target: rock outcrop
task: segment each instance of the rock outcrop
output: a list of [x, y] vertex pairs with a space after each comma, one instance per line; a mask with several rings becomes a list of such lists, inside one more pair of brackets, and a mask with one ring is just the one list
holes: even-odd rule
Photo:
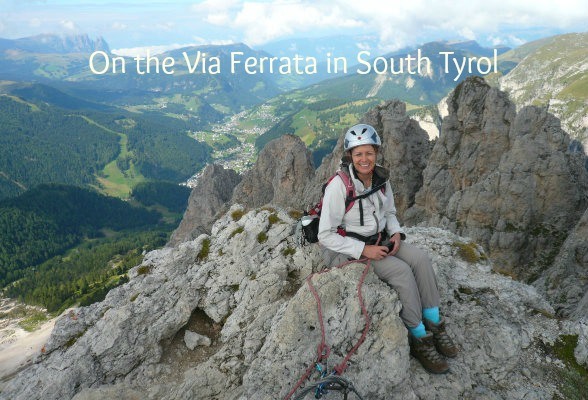
[[408, 224], [422, 223], [447, 228], [459, 234], [471, 237], [487, 249], [499, 268], [513, 273], [522, 279], [535, 279], [553, 261], [568, 233], [574, 226], [588, 205], [588, 176], [584, 166], [586, 155], [569, 151], [570, 139], [561, 128], [558, 120], [544, 109], [533, 107], [525, 107], [517, 113], [514, 105], [503, 92], [488, 86], [480, 77], [469, 78], [458, 86], [448, 100], [449, 114], [443, 121], [442, 132], [434, 147], [423, 174], [423, 186], [415, 196], [415, 205], [407, 214]]
[[187, 209], [180, 225], [173, 233], [168, 245], [174, 246], [186, 241], [193, 240], [201, 234], [209, 234], [214, 221], [235, 202], [253, 208], [271, 204], [283, 207], [302, 208], [302, 194], [305, 187], [315, 174], [310, 152], [298, 137], [291, 135], [285, 135], [268, 143], [260, 153], [254, 167], [242, 177], [232, 170], [227, 170], [219, 165], [210, 165], [206, 167], [196, 186], [191, 193]]
[[315, 174], [310, 152], [299, 137], [291, 135], [285, 135], [268, 143], [260, 153], [254, 167], [245, 174], [242, 181], [236, 188], [233, 195], [232, 202], [242, 204], [252, 208], [270, 204], [286, 207], [301, 208], [302, 194], [305, 187]]
[[[37, 362], [3, 387], [0, 398], [14, 400], [95, 399], [101, 396], [154, 399], [282, 399], [315, 358], [320, 336], [314, 300], [304, 282], [307, 276], [322, 269], [316, 246], [294, 248], [294, 222], [285, 211], [251, 210], [239, 218], [241, 207], [235, 206], [212, 227], [211, 235], [148, 253], [142, 264], [130, 270], [130, 282], [111, 290], [104, 301], [74, 310], [62, 316]], [[572, 334], [586, 340], [579, 331], [586, 325], [570, 325], [551, 317], [553, 310], [534, 288], [491, 272], [491, 265], [481, 257], [466, 261], [460, 257], [468, 240], [437, 228], [408, 228], [408, 240], [426, 249], [431, 255], [442, 295], [442, 310], [449, 324], [448, 328], [461, 350], [457, 358], [450, 361], [451, 373], [439, 376], [428, 375], [409, 354], [405, 329], [398, 316], [400, 305], [395, 293], [370, 272], [362, 289], [372, 322], [366, 341], [352, 358], [345, 375], [363, 396], [369, 400], [435, 398], [550, 399], [561, 395], [567, 366], [552, 351], [560, 335]], [[365, 325], [357, 302], [357, 281], [364, 266], [355, 264], [325, 272], [312, 279], [322, 299], [328, 343], [332, 349], [328, 365], [339, 363]], [[210, 337], [212, 345], [188, 350], [184, 342], [186, 330]], [[586, 344], [578, 350], [579, 358], [586, 354]]]
[[179, 226], [172, 234], [168, 245], [173, 246], [177, 245], [183, 242], [192, 240], [204, 233], [209, 234], [213, 223], [220, 214], [227, 209], [234, 190], [241, 178], [234, 170], [226, 169], [219, 165], [213, 164], [206, 167], [198, 181], [197, 185], [192, 191], [189, 198], [188, 205], [183, 218]]
[[560, 316], [578, 319], [583, 317], [588, 319], [588, 208], [577, 225], [567, 237], [554, 262], [534, 285], [541, 291], [544, 292]]
[[[430, 145], [428, 135], [417, 122], [406, 115], [406, 104], [397, 100], [393, 100], [374, 108], [364, 115], [362, 122], [374, 126], [383, 141], [378, 162], [391, 171], [390, 180], [394, 193], [398, 216], [402, 219], [403, 212], [414, 204], [414, 195], [422, 185], [422, 172], [425, 167], [430, 151]], [[325, 157], [321, 165], [317, 170], [315, 178], [305, 190], [305, 204], [313, 204], [320, 198], [322, 186], [334, 172], [338, 169], [343, 152], [343, 146], [344, 132], [342, 132], [333, 152]]]

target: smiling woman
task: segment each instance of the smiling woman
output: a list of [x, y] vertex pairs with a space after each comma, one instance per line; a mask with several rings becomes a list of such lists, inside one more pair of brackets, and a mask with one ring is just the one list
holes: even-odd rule
[[[444, 357], [455, 357], [458, 350], [445, 331], [445, 323], [440, 313], [440, 295], [430, 257], [427, 253], [410, 243], [403, 242], [406, 236], [397, 219], [392, 187], [389, 181], [390, 171], [375, 163], [382, 141], [373, 126], [360, 123], [349, 128], [344, 137], [344, 153], [338, 174], [325, 186], [318, 232], [318, 237], [325, 264], [332, 268], [354, 261], [366, 264], [366, 272], [371, 266], [377, 276], [396, 291], [402, 304], [400, 317], [408, 329], [411, 354], [420, 361], [424, 368], [432, 373], [446, 373], [450, 368]], [[347, 175], [354, 192], [350, 198], [348, 185], [340, 174]]]

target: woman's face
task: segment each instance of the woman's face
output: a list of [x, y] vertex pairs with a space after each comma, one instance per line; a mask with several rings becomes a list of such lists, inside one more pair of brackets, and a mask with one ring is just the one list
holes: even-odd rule
[[372, 145], [367, 145], [361, 145], [351, 149], [351, 155], [353, 164], [356, 170], [361, 174], [369, 174], [374, 170], [377, 156], [377, 149]]

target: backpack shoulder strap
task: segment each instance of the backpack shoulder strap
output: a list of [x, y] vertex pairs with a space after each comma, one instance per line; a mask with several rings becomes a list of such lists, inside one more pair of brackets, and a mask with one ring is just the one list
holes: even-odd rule
[[342, 180], [346, 187], [345, 212], [346, 213], [352, 208], [355, 200], [355, 188], [352, 181], [350, 176], [342, 170], [338, 170], [336, 175], [338, 175]]

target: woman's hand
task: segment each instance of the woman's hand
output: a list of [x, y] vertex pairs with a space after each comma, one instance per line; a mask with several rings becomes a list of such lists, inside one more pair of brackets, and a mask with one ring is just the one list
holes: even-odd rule
[[369, 259], [376, 260], [380, 260], [384, 258], [388, 255], [388, 249], [386, 246], [366, 245], [365, 245], [362, 253], [362, 257], [365, 257]]
[[393, 244], [392, 251], [387, 254], [393, 256], [399, 251], [401, 244], [401, 236], [399, 232], [397, 232], [391, 237], [390, 237], [389, 241]]

